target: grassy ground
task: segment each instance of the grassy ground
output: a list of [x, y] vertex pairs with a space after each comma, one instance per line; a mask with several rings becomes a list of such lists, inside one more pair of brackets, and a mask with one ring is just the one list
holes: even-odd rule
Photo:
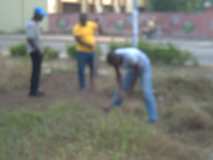
[[122, 109], [116, 109], [108, 114], [103, 113], [102, 108], [110, 103], [112, 90], [115, 85], [111, 75], [111, 70], [107, 68], [108, 73], [103, 72], [98, 78], [98, 87], [96, 92], [79, 93], [77, 87], [74, 65], [69, 62], [52, 62], [44, 65], [44, 69], [45, 75], [43, 76], [42, 85], [47, 94], [44, 98], [34, 99], [26, 97], [29, 84], [28, 85], [30, 67], [27, 60], [13, 60], [5, 58], [0, 58], [0, 65], [0, 160], [99, 160], [188, 160], [209, 160], [213, 159], [213, 101], [212, 96], [213, 84], [213, 80], [211, 68], [188, 68], [162, 67], [156, 66], [154, 70], [154, 86], [159, 108], [160, 118], [159, 123], [153, 126], [146, 123], [146, 114], [140, 93], [137, 89], [133, 95], [129, 97]]

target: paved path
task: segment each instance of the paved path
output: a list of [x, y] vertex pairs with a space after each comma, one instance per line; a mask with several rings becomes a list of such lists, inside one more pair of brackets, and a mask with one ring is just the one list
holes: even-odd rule
[[[190, 39], [192, 40], [178, 39], [170, 39], [166, 38], [168, 39], [162, 39], [152, 40], [152, 42], [157, 43], [172, 43], [177, 46], [183, 49], [191, 51], [198, 59], [201, 64], [204, 65], [213, 65], [213, 40], [196, 40]], [[73, 37], [69, 36], [57, 35], [47, 35], [43, 37], [42, 38], [45, 46], [48, 46], [53, 47], [57, 49], [62, 52], [64, 52], [66, 48], [67, 45], [73, 43]], [[0, 51], [9, 49], [8, 48], [8, 47], [19, 42], [24, 42], [25, 40], [24, 36], [22, 35], [0, 35]], [[125, 39], [117, 37], [111, 38], [113, 37], [99, 37], [98, 40], [99, 42], [104, 43], [108, 42], [112, 40], [117, 41], [121, 41], [125, 40]]]

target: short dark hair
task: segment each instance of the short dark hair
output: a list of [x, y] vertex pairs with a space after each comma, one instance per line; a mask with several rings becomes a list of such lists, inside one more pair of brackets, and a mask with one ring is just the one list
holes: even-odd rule
[[106, 60], [108, 64], [114, 65], [114, 62], [120, 60], [120, 56], [116, 54], [112, 51], [108, 53], [107, 58]]
[[42, 15], [35, 13], [34, 12], [33, 19], [36, 21], [42, 21], [42, 20], [44, 17]]
[[85, 13], [81, 13], [79, 16], [79, 19], [80, 23], [84, 24], [85, 23], [86, 23], [88, 18], [86, 14]]

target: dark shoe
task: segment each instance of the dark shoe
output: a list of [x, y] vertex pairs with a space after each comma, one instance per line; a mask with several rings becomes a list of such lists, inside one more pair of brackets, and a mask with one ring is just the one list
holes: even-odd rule
[[152, 124], [156, 124], [157, 123], [157, 119], [151, 119], [147, 121], [149, 122], [147, 123]]
[[36, 93], [30, 93], [29, 96], [32, 97], [41, 97], [45, 96], [44, 92], [40, 92], [40, 91]]

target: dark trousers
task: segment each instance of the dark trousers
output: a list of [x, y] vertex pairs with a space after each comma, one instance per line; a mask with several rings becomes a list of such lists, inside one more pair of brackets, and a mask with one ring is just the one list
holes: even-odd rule
[[78, 52], [77, 56], [78, 72], [78, 78], [81, 91], [83, 88], [84, 90], [86, 86], [85, 77], [85, 70], [86, 66], [89, 66], [90, 72], [90, 79], [93, 78], [94, 78], [95, 74], [95, 54], [93, 53], [88, 53]]
[[38, 92], [40, 84], [41, 67], [42, 65], [42, 54], [40, 52], [34, 51], [35, 52], [31, 52], [32, 69], [31, 79], [30, 92], [31, 95], [36, 95]]

